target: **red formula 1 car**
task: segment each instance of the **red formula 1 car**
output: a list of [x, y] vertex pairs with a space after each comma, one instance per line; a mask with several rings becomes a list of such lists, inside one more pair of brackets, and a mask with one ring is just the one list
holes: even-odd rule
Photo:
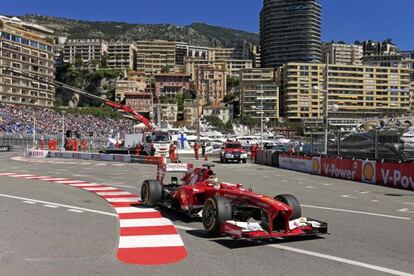
[[179, 184], [177, 177], [172, 177], [170, 184], [163, 185], [159, 180], [145, 180], [141, 188], [141, 198], [144, 205], [151, 206], [159, 205], [177, 210], [185, 213], [192, 217], [201, 216], [204, 227], [208, 233], [226, 235], [236, 239], [244, 238], [257, 239], [261, 238], [284, 237], [311, 235], [318, 235], [327, 233], [327, 223], [309, 218], [301, 217], [301, 208], [297, 199], [293, 196], [288, 194], [275, 196], [274, 198], [257, 194], [250, 189], [243, 188], [242, 184], [219, 183], [210, 165], [205, 165], [201, 168], [192, 169], [188, 164], [167, 164], [162, 167], [163, 172], [185, 172], [184, 177], [180, 180], [184, 183]]

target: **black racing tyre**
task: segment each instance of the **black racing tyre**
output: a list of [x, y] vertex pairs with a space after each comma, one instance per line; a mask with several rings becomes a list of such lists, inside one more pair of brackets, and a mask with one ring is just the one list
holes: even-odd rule
[[299, 202], [295, 196], [288, 194], [281, 194], [283, 195], [278, 195], [273, 198], [284, 203], [288, 205], [292, 208], [293, 212], [291, 217], [290, 220], [294, 220], [300, 218], [301, 216], [301, 207]]
[[141, 188], [141, 200], [144, 205], [152, 207], [157, 205], [156, 204], [162, 199], [162, 185], [159, 181], [155, 180], [145, 180], [142, 185]]
[[207, 199], [204, 205], [202, 216], [202, 220], [204, 227], [205, 231], [211, 234], [220, 234], [220, 226], [226, 221], [231, 220], [233, 216], [232, 209], [230, 202], [225, 198], [216, 196], [211, 198]]
[[246, 161], [248, 160], [244, 159], [242, 160], [243, 164], [246, 164], [248, 162]]

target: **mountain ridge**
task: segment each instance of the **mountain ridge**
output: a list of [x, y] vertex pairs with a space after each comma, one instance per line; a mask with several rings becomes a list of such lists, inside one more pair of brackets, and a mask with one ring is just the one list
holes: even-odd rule
[[79, 38], [92, 38], [103, 39], [111, 41], [122, 40], [132, 41], [137, 40], [145, 40], [158, 39], [174, 41], [186, 42], [192, 45], [211, 47], [236, 47], [241, 45], [245, 42], [250, 43], [255, 45], [259, 44], [259, 34], [235, 29], [231, 28], [212, 25], [200, 22], [195, 22], [186, 26], [164, 23], [156, 24], [134, 23], [130, 23], [114, 21], [94, 21], [82, 20], [53, 16], [48, 16], [33, 14], [18, 16], [22, 20], [42, 25], [54, 31], [56, 35], [60, 35], [67, 36], [74, 39]]

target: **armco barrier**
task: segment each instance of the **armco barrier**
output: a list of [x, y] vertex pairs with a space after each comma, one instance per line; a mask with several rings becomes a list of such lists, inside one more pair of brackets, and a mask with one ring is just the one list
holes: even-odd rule
[[275, 167], [279, 167], [279, 154], [281, 154], [277, 151], [276, 151], [272, 153], [272, 161], [271, 166]]
[[29, 150], [25, 150], [24, 156], [27, 157], [57, 158], [68, 159], [88, 160], [103, 161], [109, 161], [129, 163], [133, 162], [134, 163], [153, 164], [157, 164], [162, 161], [164, 157], [158, 156], [153, 157], [151, 156], [135, 156], [127, 155], [105, 154], [97, 153], [81, 152], [63, 151]]
[[267, 150], [266, 153], [266, 160], [265, 165], [270, 166], [272, 165], [272, 152], [274, 151], [270, 150]]
[[10, 152], [10, 148], [11, 150], [10, 146], [4, 145], [0, 145], [0, 152]]
[[369, 160], [357, 160], [336, 158], [328, 157], [302, 156], [287, 154], [279, 154], [279, 167], [282, 168], [329, 177], [348, 180], [368, 183], [377, 185], [414, 191], [414, 163], [386, 163]]
[[50, 152], [46, 150], [25, 150], [24, 155], [26, 157], [32, 157], [41, 158], [45, 158], [50, 156]]

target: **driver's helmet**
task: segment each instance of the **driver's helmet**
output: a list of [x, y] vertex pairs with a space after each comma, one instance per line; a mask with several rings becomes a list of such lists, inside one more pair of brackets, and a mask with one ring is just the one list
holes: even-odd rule
[[[218, 180], [217, 176], [213, 173], [208, 177], [207, 181], [209, 185], [216, 186], [218, 185]], [[212, 172], [211, 169], [210, 171]]]

